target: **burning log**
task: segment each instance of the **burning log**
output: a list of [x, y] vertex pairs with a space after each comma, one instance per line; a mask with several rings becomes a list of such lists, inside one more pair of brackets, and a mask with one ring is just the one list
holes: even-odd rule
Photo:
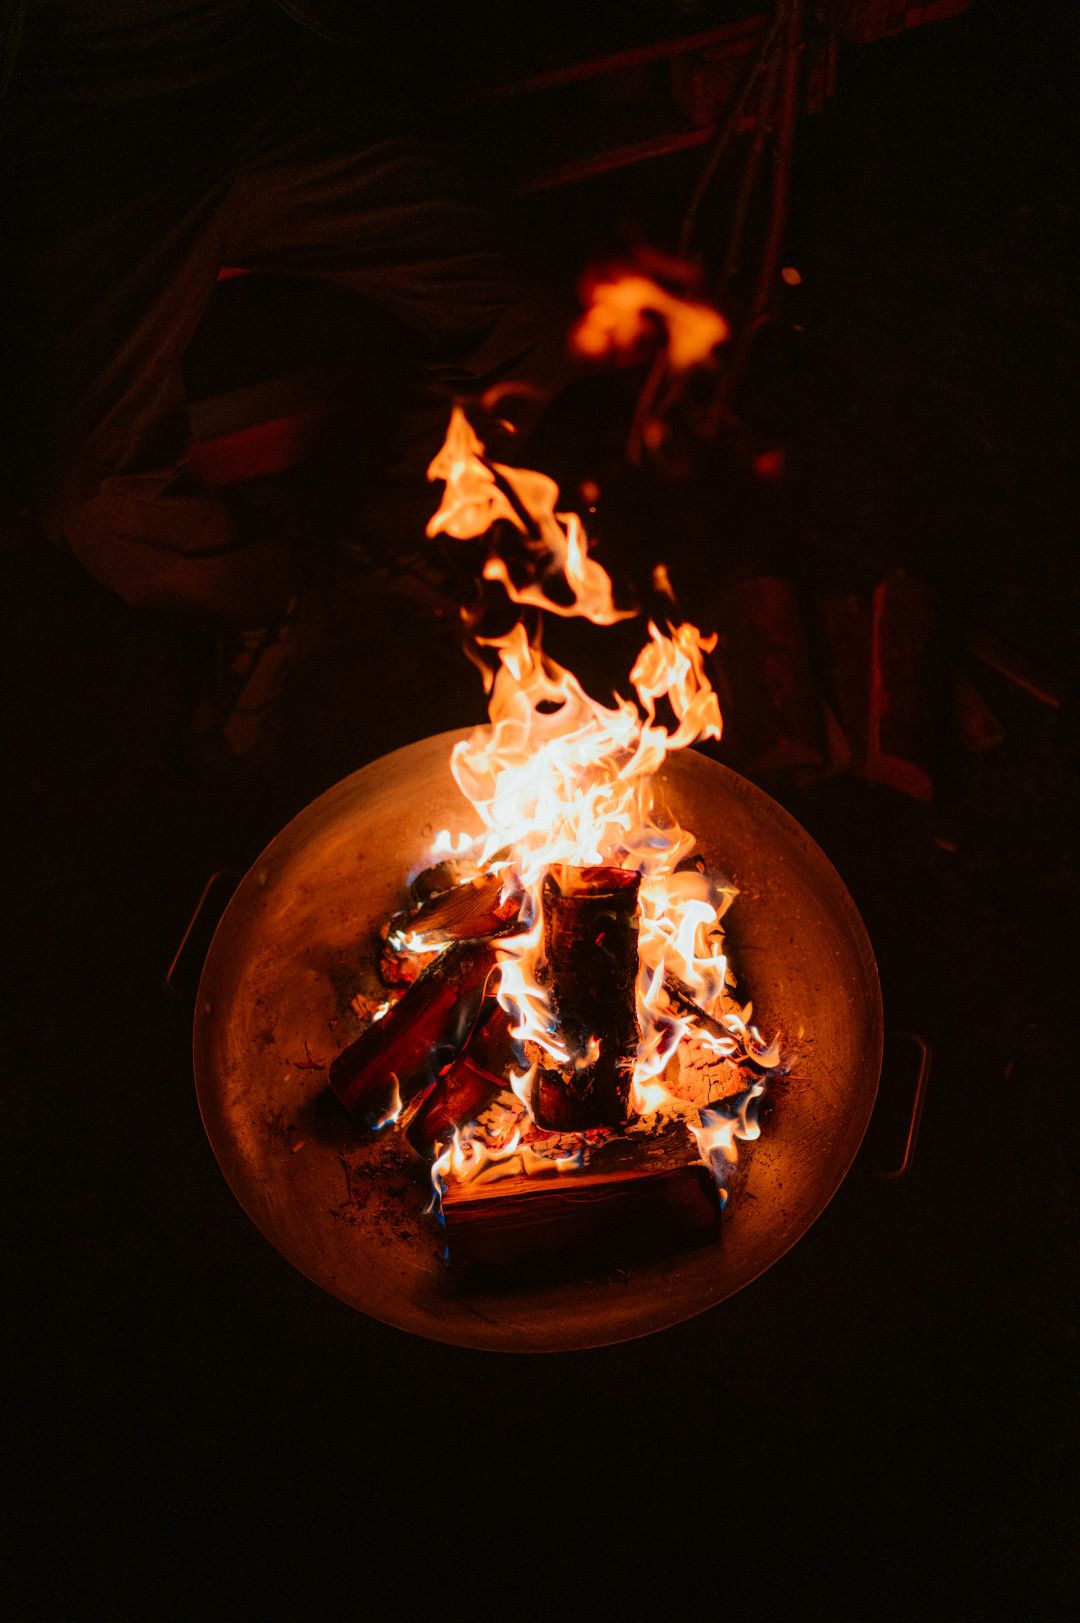
[[384, 985], [390, 989], [407, 987], [416, 981], [422, 972], [433, 962], [438, 953], [435, 949], [429, 954], [413, 952], [402, 946], [396, 931], [401, 914], [390, 918], [382, 925], [378, 933], [378, 973]]
[[408, 893], [414, 907], [418, 908], [464, 883], [477, 877], [477, 867], [470, 858], [447, 857], [421, 870], [409, 884]]
[[410, 915], [400, 916], [394, 921], [396, 930], [417, 942], [422, 951], [459, 941], [489, 939], [512, 930], [518, 919], [520, 900], [514, 896], [502, 897], [503, 881], [499, 876], [482, 875], [464, 884], [458, 885], [426, 902]]
[[720, 1203], [715, 1184], [686, 1128], [679, 1127], [661, 1136], [634, 1136], [614, 1140], [598, 1149], [584, 1169], [567, 1172], [505, 1176], [492, 1181], [450, 1182], [443, 1194], [442, 1208], [451, 1267], [461, 1274], [494, 1274], [525, 1265], [571, 1268], [600, 1264], [629, 1266], [648, 1257], [711, 1238], [719, 1221]]
[[410, 985], [432, 960], [431, 955], [450, 943], [472, 940], [488, 940], [515, 929], [521, 902], [514, 896], [502, 897], [503, 881], [495, 876], [483, 875], [431, 896], [413, 911], [395, 914], [380, 931], [379, 974], [386, 986]]
[[497, 876], [485, 873], [466, 885], [459, 885], [428, 902], [396, 923], [396, 927], [424, 950], [433, 946], [447, 946], [450, 941], [486, 941], [496, 935], [504, 935], [516, 925], [521, 905], [520, 898], [502, 895], [503, 881]]
[[507, 1087], [507, 1076], [514, 1059], [509, 1017], [493, 999], [488, 1015], [481, 1014], [465, 1048], [435, 1082], [407, 1124], [404, 1135], [419, 1154], [430, 1157], [437, 1143], [450, 1137], [453, 1132], [478, 1116], [498, 1093]]
[[701, 1029], [718, 1039], [727, 1039], [729, 1035], [722, 1023], [706, 1012], [696, 1000], [691, 989], [684, 981], [669, 970], [664, 975], [664, 988], [673, 1005], [679, 1012], [692, 1018]]
[[620, 1126], [628, 1120], [632, 1067], [639, 1038], [635, 1009], [635, 987], [638, 965], [638, 873], [613, 867], [562, 868], [550, 870], [542, 886], [544, 960], [541, 972], [563, 1042], [574, 1064], [561, 1072], [545, 1066], [538, 1075], [534, 1111], [539, 1125], [561, 1131], [604, 1125]]
[[448, 948], [424, 971], [383, 1018], [374, 1022], [330, 1064], [329, 1083], [346, 1109], [363, 1112], [375, 1121], [405, 1104], [458, 1054], [472, 1029], [483, 1002], [487, 981], [495, 962], [494, 951], [487, 942], [464, 942]]

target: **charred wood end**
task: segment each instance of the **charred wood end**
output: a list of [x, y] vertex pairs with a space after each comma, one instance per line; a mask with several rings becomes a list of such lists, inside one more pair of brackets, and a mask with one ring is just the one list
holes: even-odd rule
[[422, 948], [434, 948], [453, 942], [490, 938], [510, 932], [516, 927], [520, 908], [520, 898], [515, 896], [502, 897], [503, 882], [500, 877], [486, 875], [458, 886], [428, 901], [411, 913], [396, 915], [393, 922], [395, 929], [422, 942]]
[[635, 987], [638, 965], [638, 894], [641, 877], [634, 871], [607, 867], [571, 868], [552, 869], [543, 882], [544, 953], [542, 973], [560, 1035], [570, 1054], [581, 1063], [568, 1078], [548, 1068], [538, 1077], [537, 1118], [540, 1125], [558, 1130], [623, 1125], [628, 1120], [632, 1067], [639, 1037], [635, 1009]]

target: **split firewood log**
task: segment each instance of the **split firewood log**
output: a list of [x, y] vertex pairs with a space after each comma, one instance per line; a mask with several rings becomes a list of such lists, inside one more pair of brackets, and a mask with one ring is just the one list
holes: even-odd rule
[[569, 1271], [604, 1264], [631, 1267], [650, 1256], [706, 1241], [715, 1234], [721, 1206], [714, 1182], [691, 1135], [681, 1125], [662, 1135], [632, 1135], [601, 1146], [582, 1170], [514, 1175], [490, 1181], [449, 1182], [442, 1196], [442, 1209], [451, 1268], [464, 1274], [497, 1274], [532, 1265]]
[[503, 880], [500, 876], [483, 875], [431, 899], [411, 912], [396, 914], [392, 921], [392, 929], [416, 944], [418, 950], [425, 951], [458, 941], [492, 938], [512, 931], [516, 926], [520, 909], [520, 898], [513, 894], [503, 897]]
[[482, 1113], [498, 1093], [506, 1089], [514, 1060], [509, 1017], [492, 998], [490, 1011], [482, 1012], [464, 1049], [434, 1082], [405, 1127], [405, 1134], [412, 1147], [420, 1154], [430, 1158], [437, 1144]]
[[535, 1106], [539, 1125], [561, 1131], [604, 1125], [621, 1126], [629, 1119], [632, 1066], [639, 1038], [635, 1006], [635, 987], [638, 965], [638, 894], [641, 877], [634, 871], [608, 867], [576, 868], [567, 866], [549, 871], [542, 885], [544, 953], [541, 977], [549, 994], [558, 1032], [574, 1063], [559, 1070], [547, 1065], [538, 1073]]
[[484, 1001], [488, 980], [495, 963], [494, 948], [487, 942], [464, 942], [447, 948], [416, 980], [381, 1020], [373, 1021], [361, 1035], [338, 1055], [329, 1069], [329, 1083], [345, 1107], [376, 1120], [399, 1102], [404, 1104], [439, 1075], [465, 1045]]
[[503, 899], [503, 880], [490, 875], [483, 875], [429, 897], [421, 906], [394, 914], [379, 931], [379, 974], [386, 986], [410, 985], [433, 960], [432, 955], [450, 943], [471, 940], [488, 940], [516, 929], [521, 900], [512, 894]]

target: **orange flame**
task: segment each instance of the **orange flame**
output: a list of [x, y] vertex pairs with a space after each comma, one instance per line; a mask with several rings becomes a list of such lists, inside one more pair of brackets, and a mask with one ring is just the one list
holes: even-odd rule
[[634, 271], [598, 281], [589, 290], [590, 304], [571, 336], [572, 348], [591, 359], [636, 356], [648, 343], [658, 321], [665, 333], [668, 366], [675, 372], [685, 372], [696, 366], [711, 365], [717, 347], [728, 338], [730, 328], [724, 317], [709, 305], [676, 297], [651, 278]]
[[[557, 512], [558, 485], [542, 473], [486, 462], [483, 447], [460, 407], [454, 407], [445, 443], [429, 467], [428, 479], [445, 481], [442, 503], [426, 527], [430, 539], [442, 532], [462, 540], [483, 535], [501, 518], [527, 536], [546, 573], [561, 575], [573, 596], [570, 604], [557, 603], [535, 584], [517, 587], [503, 558], [493, 553], [482, 569], [485, 579], [501, 582], [512, 601], [565, 617], [585, 617], [599, 625], [610, 625], [634, 615], [635, 611], [614, 608], [611, 580], [606, 571], [588, 555], [588, 543], [578, 514]], [[531, 527], [522, 520], [522, 511], [530, 517]]]
[[[379, 1131], [396, 1122], [400, 1116], [403, 1108], [398, 1077], [392, 1073], [392, 1096], [385, 1108], [368, 1119], [368, 1124], [373, 1131]], [[389, 1005], [385, 1003], [372, 1017], [375, 1021], [384, 1015]]]
[[541, 1153], [523, 1140], [520, 1126], [515, 1126], [506, 1139], [496, 1141], [474, 1122], [461, 1129], [456, 1129], [450, 1142], [440, 1146], [432, 1170], [432, 1179], [435, 1191], [430, 1209], [436, 1208], [446, 1183], [452, 1178], [458, 1181], [495, 1181], [500, 1178], [522, 1174], [532, 1175], [572, 1170], [583, 1163], [582, 1151], [562, 1155]]
[[[524, 896], [522, 933], [497, 942], [499, 1002], [511, 1017], [513, 1038], [558, 1066], [576, 1063], [559, 1037], [538, 972], [542, 944], [541, 881], [552, 865], [622, 867], [640, 874], [637, 1003], [639, 1037], [630, 1100], [638, 1116], [697, 1109], [660, 1081], [682, 1041], [692, 1034], [712, 1061], [750, 1060], [764, 1070], [779, 1059], [748, 1023], [752, 1010], [735, 1002], [720, 920], [736, 892], [679, 863], [695, 848], [694, 835], [657, 814], [652, 781], [670, 753], [721, 734], [721, 714], [703, 663], [717, 642], [688, 623], [648, 627], [648, 638], [629, 674], [634, 699], [614, 695], [612, 707], [591, 698], [572, 673], [544, 654], [519, 622], [505, 636], [476, 640], [498, 658], [489, 686], [489, 724], [453, 748], [451, 766], [456, 782], [478, 817], [483, 831], [473, 839], [439, 832], [439, 851], [466, 850], [479, 869], [499, 873]], [[578, 515], [557, 513], [558, 487], [544, 475], [489, 463], [465, 414], [457, 407], [428, 477], [444, 481], [443, 499], [427, 530], [463, 538], [482, 535], [498, 518], [533, 536], [547, 574], [561, 574], [573, 605], [555, 604], [539, 586], [516, 587], [499, 555], [490, 556], [484, 575], [502, 583], [512, 600], [607, 625], [627, 616], [614, 607], [611, 579], [590, 557]], [[438, 1151], [434, 1174], [437, 1191], [447, 1179], [489, 1176], [494, 1161], [533, 1171], [522, 1135], [530, 1126], [534, 1064], [511, 1081], [519, 1111], [505, 1133], [467, 1129]], [[668, 988], [673, 975], [710, 1019], [707, 1031], [672, 1001]], [[657, 716], [662, 700], [675, 718], [672, 731]]]

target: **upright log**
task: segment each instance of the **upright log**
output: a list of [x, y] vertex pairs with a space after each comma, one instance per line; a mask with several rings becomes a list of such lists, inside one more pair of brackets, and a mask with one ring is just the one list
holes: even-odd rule
[[575, 868], [566, 866], [548, 872], [542, 887], [544, 958], [541, 972], [563, 1042], [576, 1063], [574, 1068], [540, 1070], [534, 1109], [539, 1125], [559, 1131], [625, 1124], [629, 1116], [632, 1067], [639, 1037], [635, 1007], [635, 987], [638, 965], [638, 873], [610, 867]]

